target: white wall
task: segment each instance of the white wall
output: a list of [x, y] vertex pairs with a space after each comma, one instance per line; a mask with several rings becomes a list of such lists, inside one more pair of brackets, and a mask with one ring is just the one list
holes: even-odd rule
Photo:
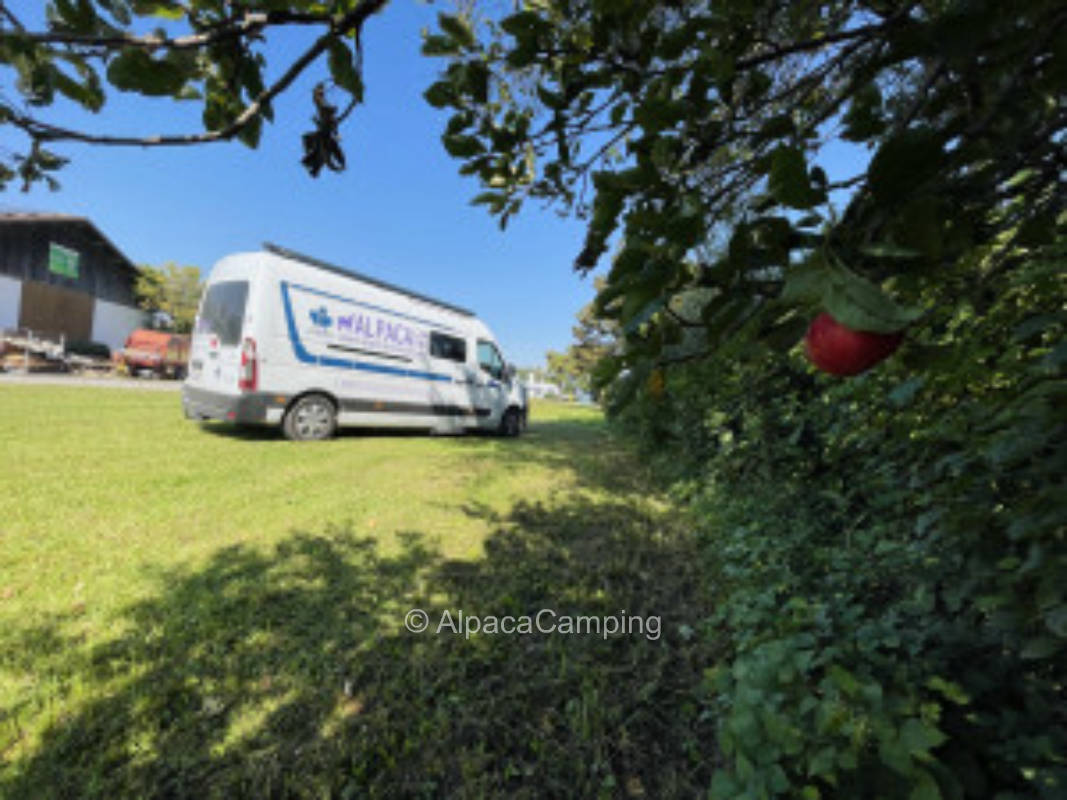
[[113, 351], [122, 348], [128, 335], [135, 329], [144, 326], [146, 315], [144, 311], [126, 306], [96, 299], [94, 303], [94, 310], [91, 340], [95, 342], [101, 342], [109, 346]]
[[559, 386], [553, 383], [539, 381], [535, 379], [532, 373], [523, 382], [530, 396], [535, 398], [556, 397], [561, 396], [561, 390]]
[[17, 328], [18, 324], [21, 296], [21, 281], [7, 276], [0, 276], [0, 329], [11, 328]]

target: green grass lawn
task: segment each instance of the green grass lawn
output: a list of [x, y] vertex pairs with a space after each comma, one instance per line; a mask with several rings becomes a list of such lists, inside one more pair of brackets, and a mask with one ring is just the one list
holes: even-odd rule
[[[683, 687], [698, 685], [700, 668], [675, 633], [708, 602], [688, 539], [671, 524], [669, 507], [649, 492], [643, 470], [592, 409], [548, 403], [536, 406], [528, 435], [519, 440], [352, 433], [326, 443], [292, 444], [269, 432], [194, 424], [182, 418], [177, 394], [89, 388], [0, 386], [0, 444], [6, 481], [0, 500], [0, 797], [540, 796], [684, 793], [707, 779], [699, 753], [701, 722], [680, 729], [663, 709]], [[660, 614], [662, 637], [416, 635], [402, 630], [403, 613], [414, 606], [484, 615], [529, 614], [544, 608], [575, 614]]]

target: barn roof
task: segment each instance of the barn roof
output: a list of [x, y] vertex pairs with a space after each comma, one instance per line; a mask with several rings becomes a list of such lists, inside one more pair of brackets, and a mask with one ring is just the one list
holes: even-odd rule
[[111, 252], [124, 267], [133, 272], [138, 272], [137, 268], [133, 263], [111, 240], [99, 230], [93, 222], [85, 217], [47, 212], [2, 211], [0, 215], [0, 226], [33, 224], [44, 225], [56, 224], [75, 225], [86, 228], [96, 238]]

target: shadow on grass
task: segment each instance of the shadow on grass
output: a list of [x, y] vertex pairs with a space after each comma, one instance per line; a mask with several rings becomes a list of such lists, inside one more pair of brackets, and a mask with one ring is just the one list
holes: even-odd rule
[[[0, 633], [0, 652], [14, 654], [4, 668], [30, 674], [52, 688], [45, 702], [59, 704], [72, 686], [85, 698], [45, 730], [40, 746], [5, 767], [0, 795], [11, 798], [401, 797], [687, 797], [705, 794], [713, 757], [712, 722], [699, 717], [700, 677], [714, 655], [685, 639], [679, 628], [707, 617], [710, 595], [686, 536], [635, 503], [573, 500], [552, 507], [521, 505], [495, 522], [484, 559], [474, 562], [444, 561], [420, 533], [406, 534], [400, 554], [384, 558], [373, 543], [341, 527], [316, 534], [295, 532], [269, 553], [239, 545], [221, 551], [202, 568], [159, 575], [159, 594], [124, 610], [116, 621], [123, 633], [91, 647], [81, 647], [68, 621]], [[474, 617], [535, 615], [543, 608], [543, 629], [571, 615], [630, 619], [631, 635], [532, 633], [526, 635], [434, 633], [447, 611], [461, 629], [459, 611]], [[0, 751], [15, 752], [9, 734], [38, 713], [36, 700], [0, 720]], [[403, 630], [404, 613], [413, 606], [427, 610], [431, 630], [420, 635]], [[634, 617], [660, 616], [659, 636], [635, 628]]]
[[[199, 423], [201, 430], [207, 433], [221, 437], [249, 441], [285, 441], [280, 426], [274, 425], [239, 424], [214, 421], [204, 421]], [[431, 435], [429, 429], [357, 428], [345, 427], [337, 430], [334, 438], [341, 439], [372, 438], [387, 438], [406, 439], [427, 437]], [[303, 442], [292, 445], [305, 447], [316, 446], [316, 442]]]
[[[556, 472], [565, 471], [572, 476], [577, 487], [622, 492], [647, 490], [653, 479], [652, 472], [636, 469], [633, 449], [611, 431], [601, 418], [593, 417], [545, 421], [533, 420], [525, 434], [515, 439], [502, 437], [490, 432], [476, 432], [439, 438], [470, 459], [477, 460], [491, 456], [493, 464], [504, 470], [537, 464]], [[214, 435], [250, 442], [284, 440], [277, 427], [245, 426], [214, 422], [201, 423], [202, 430]], [[338, 439], [408, 440], [430, 438], [428, 431], [386, 429], [346, 428], [338, 432]], [[319, 443], [294, 443], [293, 447], [317, 447]]]

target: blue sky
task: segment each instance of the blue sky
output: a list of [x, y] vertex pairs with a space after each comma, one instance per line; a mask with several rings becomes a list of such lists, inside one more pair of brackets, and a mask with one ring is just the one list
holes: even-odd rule
[[[581, 246], [584, 227], [531, 204], [502, 231], [483, 209], [468, 205], [480, 188], [474, 180], [457, 175], [458, 164], [445, 153], [439, 139], [448, 115], [431, 108], [421, 96], [443, 62], [420, 56], [420, 34], [448, 4], [425, 5], [411, 0], [394, 0], [381, 14], [370, 19], [364, 29], [366, 101], [347, 121], [342, 132], [348, 163], [347, 172], [310, 178], [300, 164], [300, 135], [310, 128], [310, 88], [326, 74], [324, 65], [311, 70], [276, 103], [276, 123], [266, 126], [258, 151], [233, 143], [177, 148], [133, 149], [59, 145], [56, 149], [73, 160], [59, 175], [61, 190], [7, 191], [0, 201], [5, 208], [87, 215], [135, 262], [194, 264], [205, 270], [228, 253], [257, 249], [268, 240], [476, 310], [495, 332], [508, 358], [524, 366], [541, 363], [546, 349], [564, 349], [570, 342], [574, 315], [593, 295], [591, 280], [578, 277], [570, 267]], [[199, 106], [113, 94], [97, 118], [57, 107], [48, 111], [50, 122], [90, 124], [97, 131], [154, 133], [199, 130]], [[285, 32], [270, 40], [269, 76], [302, 51], [308, 31]], [[34, 0], [10, 3], [10, 7], [31, 20], [41, 5]], [[9, 138], [12, 130], [0, 128], [0, 137]]]
[[[276, 123], [266, 126], [257, 151], [236, 143], [174, 148], [107, 148], [62, 144], [55, 149], [73, 160], [59, 175], [63, 187], [56, 193], [39, 187], [24, 195], [15, 188], [0, 199], [3, 208], [61, 212], [89, 217], [136, 263], [160, 264], [167, 261], [199, 266], [205, 272], [223, 255], [256, 249], [267, 240], [475, 310], [492, 327], [508, 358], [522, 365], [540, 364], [547, 349], [563, 350], [570, 342], [575, 313], [593, 297], [592, 280], [576, 275], [570, 266], [581, 247], [584, 226], [530, 203], [503, 233], [484, 210], [468, 204], [479, 188], [475, 180], [457, 175], [458, 164], [445, 153], [439, 139], [448, 115], [429, 106], [421, 97], [444, 62], [420, 56], [420, 32], [451, 4], [394, 0], [364, 28], [366, 101], [347, 121], [342, 131], [348, 170], [311, 179], [301, 165], [301, 134], [310, 128], [311, 88], [326, 76], [325, 64], [315, 65], [276, 102]], [[166, 133], [200, 131], [200, 105], [113, 93], [99, 117], [59, 104], [47, 110], [47, 120], [110, 133]], [[277, 31], [270, 40], [268, 78], [275, 76], [305, 49], [313, 31]], [[835, 142], [818, 159], [833, 180], [853, 175], [867, 157], [858, 148]], [[17, 0], [8, 5], [26, 21], [40, 20], [42, 4], [35, 0]], [[0, 91], [11, 78], [0, 72]], [[0, 136], [11, 137], [11, 128], [0, 128]]]

